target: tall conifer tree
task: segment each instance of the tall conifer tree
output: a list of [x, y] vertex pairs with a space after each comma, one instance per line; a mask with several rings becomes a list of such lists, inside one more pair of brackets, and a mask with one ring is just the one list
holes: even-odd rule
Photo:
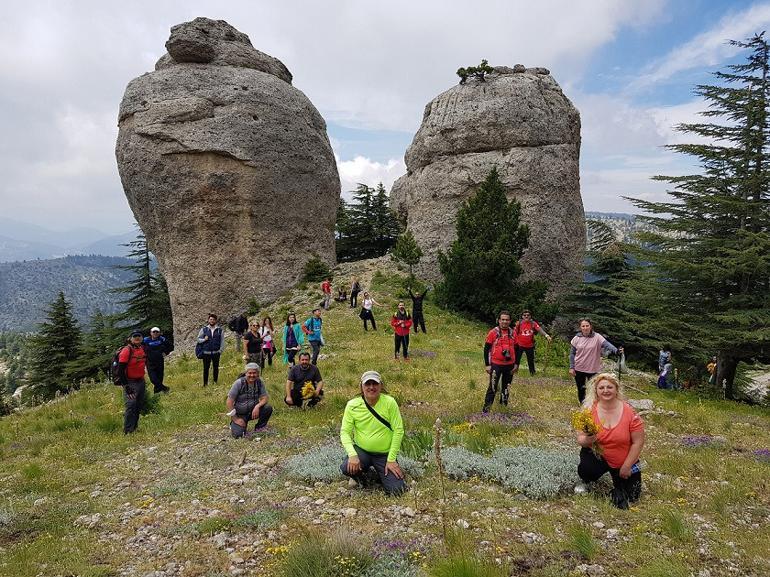
[[38, 333], [30, 340], [30, 384], [34, 386], [36, 391], [46, 397], [51, 397], [58, 390], [64, 391], [75, 384], [75, 364], [81, 353], [81, 332], [72, 312], [72, 305], [65, 298], [64, 293], [60, 291], [46, 312], [46, 321], [39, 325]]
[[448, 308], [468, 313], [492, 323], [501, 309], [515, 309], [521, 307], [535, 309], [539, 315], [546, 288], [543, 283], [522, 283], [518, 280], [523, 270], [518, 262], [528, 245], [529, 232], [528, 227], [520, 222], [520, 206], [518, 202], [507, 200], [504, 187], [495, 166], [491, 171], [476, 193], [463, 203], [457, 214], [456, 239], [452, 244], [448, 253], [439, 253], [439, 267], [444, 279], [436, 288], [436, 295], [439, 303]]
[[679, 336], [689, 350], [700, 349], [703, 360], [715, 353], [718, 357], [717, 383], [724, 383], [726, 396], [733, 399], [735, 392], [733, 387], [738, 361], [770, 360], [770, 183], [768, 105], [770, 90], [768, 43], [763, 32], [743, 42], [731, 41], [732, 45], [748, 50], [746, 61], [715, 73], [718, 85], [697, 85], [695, 93], [706, 100], [708, 107], [702, 114], [709, 122], [680, 124], [677, 130], [706, 139], [706, 143], [669, 145], [668, 149], [695, 157], [702, 165], [702, 174], [655, 177], [673, 185], [668, 203], [629, 199], [649, 214], [643, 219], [657, 226], [657, 232], [640, 234], [640, 238], [655, 248], [641, 252], [640, 258], [653, 264], [665, 313], [689, 329]]

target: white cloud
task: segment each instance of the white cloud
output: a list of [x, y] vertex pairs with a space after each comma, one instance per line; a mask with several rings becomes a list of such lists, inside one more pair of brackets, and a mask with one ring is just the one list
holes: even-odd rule
[[350, 199], [352, 191], [361, 183], [374, 188], [380, 183], [389, 191], [393, 183], [397, 178], [406, 173], [406, 167], [403, 159], [391, 159], [384, 163], [377, 162], [362, 156], [357, 156], [353, 159], [346, 161], [337, 160], [337, 165], [340, 176], [343, 197]]
[[741, 12], [733, 12], [726, 15], [712, 28], [696, 36], [686, 43], [675, 48], [658, 61], [650, 65], [629, 87], [633, 91], [666, 80], [683, 71], [705, 66], [712, 67], [721, 63], [726, 59], [738, 53], [742, 49], [728, 44], [728, 40], [742, 41], [770, 25], [770, 3], [764, 2], [756, 4]]

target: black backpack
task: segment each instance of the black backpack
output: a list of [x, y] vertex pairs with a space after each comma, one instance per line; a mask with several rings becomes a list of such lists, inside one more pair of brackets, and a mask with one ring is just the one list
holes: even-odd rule
[[130, 362], [131, 358], [133, 354], [133, 348], [129, 345], [123, 345], [114, 353], [111, 364], [110, 363], [109, 374], [110, 378], [115, 386], [123, 386], [123, 383], [121, 382], [119, 362], [119, 356], [122, 350], [127, 346], [129, 347], [129, 357], [127, 362]]

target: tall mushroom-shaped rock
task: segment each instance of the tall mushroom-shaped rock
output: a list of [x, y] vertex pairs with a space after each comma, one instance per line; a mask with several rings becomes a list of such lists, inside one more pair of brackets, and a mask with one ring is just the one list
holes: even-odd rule
[[552, 294], [562, 293], [569, 283], [579, 279], [585, 243], [584, 214], [579, 185], [580, 118], [578, 112], [545, 68], [498, 67], [483, 81], [469, 79], [439, 95], [426, 106], [422, 123], [406, 153], [407, 174], [396, 181], [391, 192], [391, 206], [406, 222], [425, 254], [417, 272], [434, 280], [439, 277], [437, 253], [448, 249], [455, 237], [456, 214], [463, 201], [473, 194], [495, 165], [510, 198], [521, 202], [523, 222], [530, 228], [530, 244], [522, 259], [524, 278], [547, 280]]
[[253, 48], [248, 37], [223, 21], [199, 18], [173, 27], [166, 47], [169, 52], [158, 61], [155, 70], [130, 81], [121, 104], [116, 155], [122, 183], [130, 206], [166, 278], [173, 310], [175, 339], [180, 345], [191, 344], [209, 311], [225, 317], [244, 310], [251, 299], [263, 302], [274, 298], [298, 281], [305, 263], [315, 253], [332, 265], [334, 261], [334, 225], [341, 187], [324, 120], [306, 96], [291, 85], [292, 75], [280, 61]]

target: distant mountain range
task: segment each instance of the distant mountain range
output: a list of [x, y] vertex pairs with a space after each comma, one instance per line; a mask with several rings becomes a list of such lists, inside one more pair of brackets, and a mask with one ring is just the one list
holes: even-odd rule
[[127, 248], [123, 245], [135, 239], [137, 232], [129, 231], [114, 235], [109, 235], [95, 229], [85, 228], [76, 228], [63, 231], [58, 231], [0, 216], [0, 263], [39, 259], [49, 259], [72, 255], [126, 256]]
[[[652, 227], [646, 222], [639, 221], [637, 215], [622, 213], [608, 213], [592, 211], [586, 211], [585, 216], [586, 220], [595, 220], [600, 221], [608, 225], [612, 230], [615, 235], [616, 239], [627, 243], [633, 241], [633, 235], [637, 232], [643, 230], [650, 230]], [[591, 237], [591, 231], [587, 228], [587, 239], [590, 243]]]
[[118, 265], [132, 264], [129, 259], [109, 256], [69, 256], [64, 258], [6, 263], [0, 263], [0, 330], [25, 332], [36, 330], [38, 324], [45, 319], [45, 310], [61, 289], [73, 306], [73, 313], [82, 325], [87, 325], [92, 315], [98, 310], [106, 314], [118, 312], [124, 309], [120, 303], [124, 296], [111, 293], [110, 289], [126, 285], [131, 273], [117, 269]]

